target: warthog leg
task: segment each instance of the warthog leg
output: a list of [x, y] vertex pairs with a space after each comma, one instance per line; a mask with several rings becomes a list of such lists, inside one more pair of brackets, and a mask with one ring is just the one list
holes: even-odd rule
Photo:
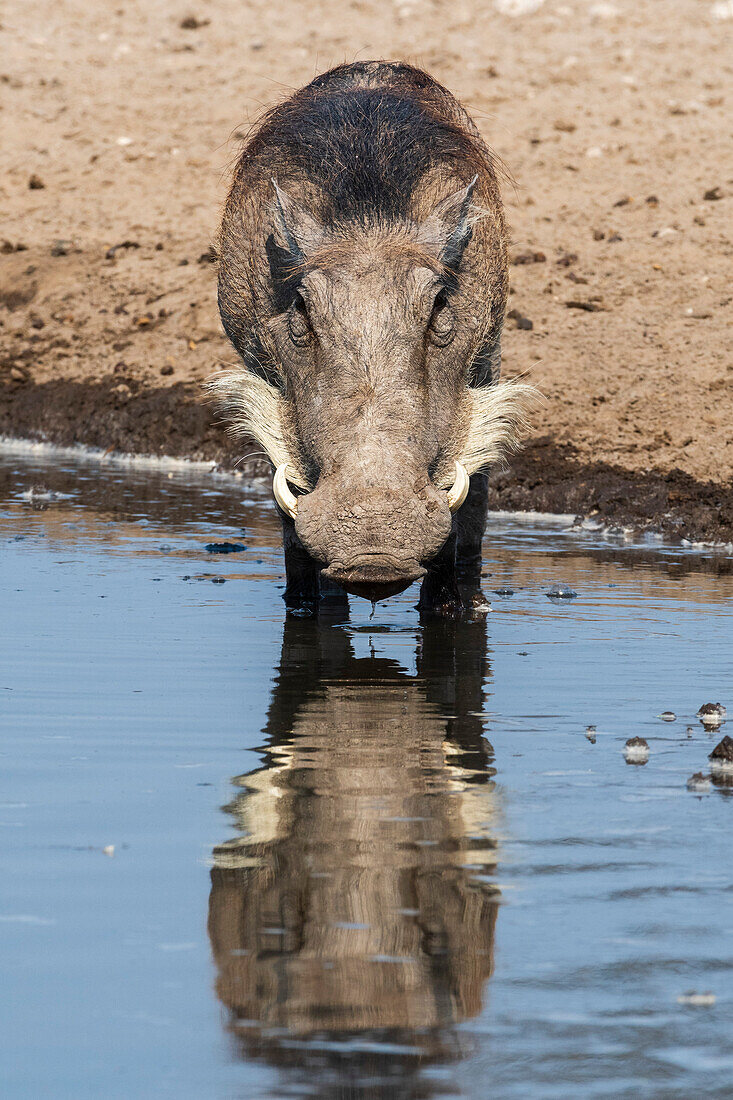
[[488, 508], [488, 476], [484, 473], [472, 475], [469, 493], [466, 500], [456, 517], [457, 543], [456, 568], [457, 580], [466, 606], [477, 606], [477, 597], [480, 604], [485, 602], [481, 589], [482, 542], [486, 527]]
[[467, 613], [469, 617], [486, 610], [487, 602], [481, 590], [482, 544], [488, 509], [488, 477], [483, 473], [472, 475], [467, 498], [455, 516], [452, 534], [439, 555], [427, 565], [428, 573], [422, 584], [418, 609], [422, 615], [455, 618]]
[[318, 613], [319, 607], [332, 613], [348, 611], [348, 598], [346, 592], [320, 575], [322, 565], [314, 560], [302, 544], [296, 533], [293, 520], [288, 517], [282, 518], [286, 581], [286, 589], [283, 597], [289, 612], [298, 617], [313, 617]]
[[456, 578], [456, 552], [457, 536], [454, 530], [437, 556], [427, 563], [427, 573], [421, 585], [419, 602], [417, 606], [421, 616], [430, 617], [434, 616], [451, 618], [460, 616], [463, 611], [463, 605]]
[[316, 613], [320, 597], [319, 576], [320, 568], [303, 546], [295, 531], [294, 521], [284, 517], [282, 521], [283, 531], [283, 542], [286, 576], [286, 589], [283, 597], [289, 611], [298, 616], [311, 616]]

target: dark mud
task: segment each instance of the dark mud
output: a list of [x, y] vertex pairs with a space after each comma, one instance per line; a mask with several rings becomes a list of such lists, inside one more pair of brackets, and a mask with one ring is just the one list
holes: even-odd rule
[[[152, 389], [130, 378], [94, 382], [59, 379], [38, 384], [5, 377], [0, 385], [0, 434], [67, 445], [79, 443], [105, 450], [208, 460], [226, 469], [235, 468], [251, 477], [268, 474], [269, 466], [228, 434], [213, 409], [205, 403], [198, 384], [184, 382]], [[664, 473], [654, 468], [633, 473], [608, 463], [587, 463], [571, 445], [558, 445], [546, 437], [534, 441], [504, 469], [491, 477], [491, 510], [515, 510], [573, 514], [594, 519], [611, 527], [658, 530], [670, 539], [727, 543], [733, 541], [733, 486], [697, 479], [679, 469]]]

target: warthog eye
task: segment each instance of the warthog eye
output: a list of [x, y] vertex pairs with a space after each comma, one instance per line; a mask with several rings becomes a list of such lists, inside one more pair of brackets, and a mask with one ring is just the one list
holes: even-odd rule
[[296, 293], [295, 298], [288, 312], [288, 329], [291, 340], [297, 346], [304, 346], [309, 342], [312, 335], [312, 329], [308, 317], [305, 302], [300, 294]]
[[453, 340], [455, 333], [455, 317], [449, 305], [445, 290], [441, 290], [436, 297], [429, 324], [428, 332], [431, 342], [438, 347], [445, 347]]

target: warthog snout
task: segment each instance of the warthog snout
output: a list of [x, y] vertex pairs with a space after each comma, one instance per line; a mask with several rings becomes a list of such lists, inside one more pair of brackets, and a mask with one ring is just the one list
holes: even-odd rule
[[426, 573], [422, 563], [434, 557], [448, 538], [451, 528], [451, 514], [446, 494], [434, 488], [426, 476], [418, 487], [368, 489], [353, 481], [332, 477], [323, 480], [312, 493], [299, 497], [295, 520], [297, 533], [305, 547], [316, 560], [325, 563], [324, 577], [351, 593], [375, 600], [399, 593]]

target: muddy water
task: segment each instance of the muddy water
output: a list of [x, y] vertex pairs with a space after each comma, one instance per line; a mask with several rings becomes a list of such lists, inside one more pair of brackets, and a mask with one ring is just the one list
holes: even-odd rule
[[[733, 800], [722, 785], [699, 795], [685, 789], [722, 733], [707, 733], [694, 716], [701, 702], [722, 700], [733, 711], [731, 559], [570, 531], [564, 523], [495, 518], [486, 541], [486, 588], [495, 607], [486, 624], [419, 625], [415, 589], [378, 607], [353, 600], [350, 614], [318, 622], [284, 619], [278, 530], [268, 493], [191, 470], [149, 470], [6, 452], [0, 459], [0, 722], [0, 829], [3, 1094], [14, 1097], [522, 1097], [728, 1097], [733, 1079], [733, 865], [730, 852]], [[625, 764], [622, 747], [631, 735], [647, 738], [651, 755], [643, 767]], [[695, 1007], [677, 1001], [689, 991], [714, 993], [716, 1003]], [[570, 584], [578, 598], [552, 601], [546, 594], [554, 584]], [[206, 545], [229, 542], [244, 549], [212, 554]]]

